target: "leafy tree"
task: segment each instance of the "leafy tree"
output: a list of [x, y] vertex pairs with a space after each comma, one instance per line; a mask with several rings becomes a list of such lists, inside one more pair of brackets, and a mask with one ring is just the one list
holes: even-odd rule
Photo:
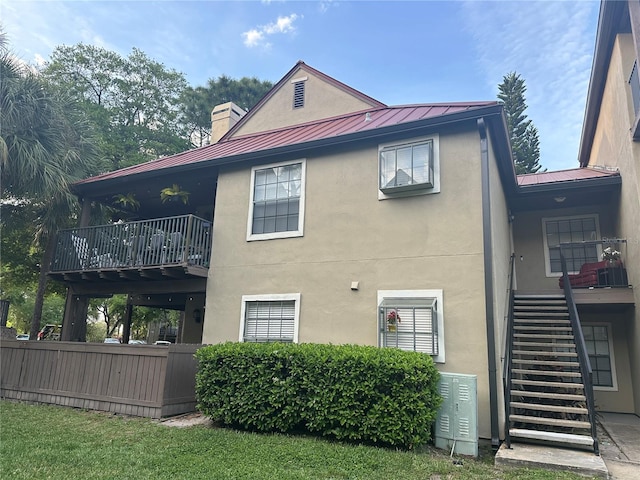
[[[10, 207], [13, 215], [27, 215], [33, 225], [34, 243], [42, 252], [30, 332], [33, 340], [39, 332], [47, 283], [46, 266], [50, 264], [54, 246], [54, 232], [66, 224], [77, 212], [78, 205], [76, 197], [69, 191], [69, 184], [85, 176], [95, 158], [92, 129], [75, 101], [62, 92], [50, 89], [37, 74], [26, 68], [9, 52], [4, 43], [0, 43], [0, 181], [1, 207], [4, 213]], [[6, 223], [3, 219], [3, 235], [7, 234], [5, 230]]]
[[524, 80], [514, 71], [503, 77], [503, 81], [499, 86], [498, 99], [504, 102], [504, 106], [514, 159], [517, 174], [532, 173], [539, 171], [541, 167], [539, 163], [540, 153], [538, 131], [531, 121], [524, 112], [527, 107], [525, 99], [526, 85]]
[[187, 84], [183, 75], [146, 56], [142, 51], [134, 48], [129, 56], [125, 58], [114, 52], [98, 47], [81, 43], [73, 46], [60, 46], [56, 48], [42, 72], [44, 78], [60, 90], [67, 91], [82, 104], [84, 110], [95, 124], [100, 135], [99, 145], [102, 162], [94, 173], [110, 171], [143, 162], [151, 159], [184, 151], [189, 147], [186, 131], [179, 120], [179, 99]]
[[211, 130], [211, 111], [217, 105], [231, 101], [245, 110], [250, 110], [274, 85], [268, 81], [261, 81], [254, 77], [243, 77], [239, 81], [223, 75], [215, 79], [209, 79], [205, 87], [186, 88], [181, 97], [181, 119], [186, 127], [193, 146], [202, 146], [208, 144]]

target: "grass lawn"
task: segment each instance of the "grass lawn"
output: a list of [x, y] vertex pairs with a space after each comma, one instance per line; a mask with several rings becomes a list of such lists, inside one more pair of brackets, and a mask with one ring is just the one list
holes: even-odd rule
[[541, 480], [546, 479], [585, 479], [572, 474], [537, 470], [496, 469], [490, 455], [479, 460], [465, 459], [462, 466], [455, 466], [446, 453], [428, 448], [418, 452], [407, 452], [338, 443], [306, 437], [256, 434], [205, 426], [182, 428], [167, 427], [152, 420], [124, 417], [52, 406], [37, 406], [0, 401], [0, 474], [1, 478], [34, 479], [261, 479], [409, 479], [432, 480], [465, 479]]

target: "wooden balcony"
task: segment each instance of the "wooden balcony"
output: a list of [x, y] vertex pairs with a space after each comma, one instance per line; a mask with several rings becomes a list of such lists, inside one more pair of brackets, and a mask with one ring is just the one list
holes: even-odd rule
[[51, 278], [67, 282], [127, 281], [156, 280], [171, 278], [207, 277], [211, 248], [211, 222], [192, 215], [184, 215], [173, 217], [62, 230], [58, 233], [56, 246], [49, 272]]

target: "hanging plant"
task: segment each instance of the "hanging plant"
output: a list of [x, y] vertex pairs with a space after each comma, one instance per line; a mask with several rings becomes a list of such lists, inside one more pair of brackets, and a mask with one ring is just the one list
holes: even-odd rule
[[124, 208], [135, 211], [140, 207], [139, 201], [135, 198], [135, 194], [130, 192], [126, 194], [118, 194], [113, 196], [114, 203], [119, 205]]
[[189, 192], [182, 190], [179, 185], [175, 184], [174, 183], [171, 187], [167, 187], [162, 189], [160, 194], [162, 202], [164, 203], [168, 201], [177, 201], [178, 199], [182, 201], [182, 203], [186, 205], [188, 202]]

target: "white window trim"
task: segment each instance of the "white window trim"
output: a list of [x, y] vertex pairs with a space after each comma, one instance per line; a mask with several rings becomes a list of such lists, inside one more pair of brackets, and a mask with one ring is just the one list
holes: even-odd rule
[[[543, 250], [545, 261], [545, 271], [546, 277], [561, 277], [563, 272], [552, 272], [551, 269], [549, 253], [549, 248], [547, 240], [546, 224], [548, 221], [569, 220], [591, 218], [595, 219], [596, 233], [596, 240], [600, 240], [599, 215], [597, 214], [585, 214], [581, 215], [566, 216], [552, 217], [544, 217], [541, 219], [542, 223]], [[599, 258], [601, 254], [601, 248], [598, 244], [597, 249]], [[568, 271], [569, 274], [579, 273], [577, 271]]]
[[600, 386], [593, 386], [593, 389], [599, 391], [606, 391], [611, 392], [618, 391], [617, 375], [616, 373], [614, 352], [613, 343], [613, 331], [611, 323], [603, 323], [601, 322], [597, 323], [585, 322], [583, 326], [602, 326], [606, 327], [609, 347], [609, 355], [611, 368], [612, 382], [612, 387]]
[[[252, 167], [251, 171], [250, 192], [246, 241], [255, 241], [277, 239], [283, 238], [302, 237], [304, 233], [305, 192], [306, 178], [306, 158], [289, 161], [281, 162], [264, 165], [259, 165]], [[252, 234], [254, 204], [255, 172], [259, 170], [290, 165], [298, 163], [301, 163], [301, 187], [299, 205], [299, 214], [298, 229], [294, 231], [276, 232], [261, 234]]]
[[245, 325], [246, 307], [248, 302], [263, 301], [294, 301], [295, 314], [294, 323], [293, 343], [298, 343], [299, 320], [300, 312], [300, 303], [301, 293], [289, 293], [285, 294], [274, 294], [252, 295], [242, 295], [241, 313], [239, 335], [239, 342], [244, 342], [244, 333]]
[[[430, 289], [428, 290], [377, 290], [377, 302], [375, 320], [376, 329], [379, 330], [379, 309], [382, 303], [385, 298], [434, 298], [437, 300], [436, 315], [438, 338], [438, 356], [432, 356], [435, 363], [445, 363], [445, 342], [444, 315], [443, 289]], [[378, 334], [378, 345], [382, 347], [383, 341], [381, 331]]]
[[[430, 194], [440, 193], [440, 183], [439, 138], [439, 133], [427, 136], [419, 137], [398, 141], [381, 144], [378, 147], [377, 161], [378, 167], [377, 185], [378, 196], [378, 200], [382, 200]], [[428, 188], [404, 191], [386, 194], [379, 189], [380, 177], [380, 152], [385, 148], [423, 142], [429, 140], [433, 141], [433, 147], [432, 151], [433, 157], [433, 169], [434, 183], [432, 188]]]

